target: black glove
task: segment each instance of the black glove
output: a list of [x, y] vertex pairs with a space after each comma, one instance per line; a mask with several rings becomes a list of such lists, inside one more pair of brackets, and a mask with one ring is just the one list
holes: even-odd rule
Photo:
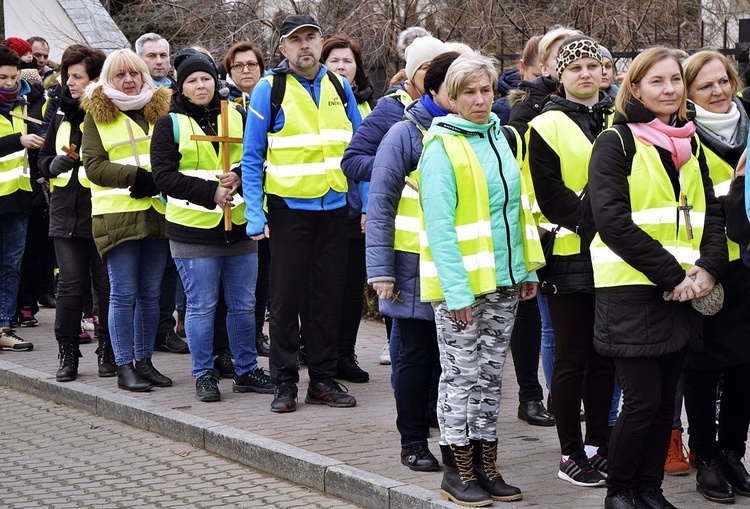
[[56, 155], [52, 161], [49, 168], [49, 172], [52, 177], [56, 177], [61, 174], [66, 172], [72, 170], [76, 163], [76, 161], [66, 155]]
[[154, 196], [159, 194], [159, 190], [155, 184], [152, 174], [143, 168], [138, 168], [137, 171], [135, 180], [133, 184], [130, 188], [130, 194], [131, 198], [137, 199]]

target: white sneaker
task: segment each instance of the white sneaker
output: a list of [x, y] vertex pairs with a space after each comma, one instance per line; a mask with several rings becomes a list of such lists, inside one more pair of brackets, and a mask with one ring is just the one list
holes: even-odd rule
[[391, 363], [389, 347], [389, 342], [386, 342], [381, 353], [379, 357], [379, 364], [384, 365], [390, 365]]
[[93, 317], [85, 317], [81, 319], [82, 326], [82, 330], [86, 331], [87, 332], [95, 332], [95, 321]]
[[10, 351], [29, 351], [33, 349], [33, 344], [22, 339], [16, 335], [14, 329], [6, 328], [0, 330], [0, 349]]

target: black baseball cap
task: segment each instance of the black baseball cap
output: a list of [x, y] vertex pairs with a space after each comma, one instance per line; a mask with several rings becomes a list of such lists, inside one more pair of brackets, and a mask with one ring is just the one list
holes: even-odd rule
[[316, 29], [317, 31], [322, 32], [322, 31], [316, 20], [310, 14], [300, 14], [296, 15], [289, 15], [283, 22], [280, 29], [280, 42], [286, 37], [290, 36], [294, 32], [299, 29], [305, 27], [311, 27]]

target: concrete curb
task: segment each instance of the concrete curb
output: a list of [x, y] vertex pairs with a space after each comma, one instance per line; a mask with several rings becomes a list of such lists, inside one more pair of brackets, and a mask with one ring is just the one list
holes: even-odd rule
[[65, 405], [74, 407], [102, 417], [114, 420], [176, 440], [184, 442], [283, 479], [324, 492], [370, 509], [423, 509], [456, 508], [456, 505], [438, 499], [435, 492], [378, 475], [349, 465], [341, 461], [206, 419], [141, 401], [124, 394], [114, 393], [78, 382], [58, 383], [52, 375], [5, 361], [0, 359], [0, 385], [5, 386]]

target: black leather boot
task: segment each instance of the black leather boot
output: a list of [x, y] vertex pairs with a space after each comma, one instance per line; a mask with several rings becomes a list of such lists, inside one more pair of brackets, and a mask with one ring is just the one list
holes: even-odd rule
[[661, 489], [657, 487], [652, 487], [639, 490], [636, 494], [636, 504], [640, 503], [639, 507], [643, 507], [645, 509], [678, 509], [672, 504], [666, 500]]
[[734, 503], [735, 499], [732, 487], [728, 482], [724, 468], [724, 462], [722, 456], [706, 459], [704, 459], [699, 456], [696, 459], [697, 470], [696, 481], [696, 488], [707, 500], [722, 503]]
[[473, 462], [474, 472], [480, 487], [490, 494], [493, 500], [502, 501], [508, 501], [521, 500], [523, 497], [521, 490], [517, 487], [507, 484], [498, 470], [496, 465], [497, 457], [497, 440], [491, 442], [484, 440], [472, 440], [473, 452]]
[[153, 365], [151, 359], [135, 360], [135, 370], [140, 376], [142, 378], [157, 387], [169, 387], [173, 384], [172, 380], [159, 372]]
[[60, 367], [56, 374], [56, 380], [59, 382], [63, 382], [74, 381], [77, 377], [78, 372], [79, 358], [81, 355], [77, 342], [59, 343], [59, 351]]
[[742, 461], [743, 456], [743, 452], [738, 450], [729, 450], [725, 452], [726, 474], [727, 480], [733, 489], [734, 493], [745, 496], [750, 496], [750, 477]]
[[481, 507], [491, 505], [493, 501], [493, 497], [479, 485], [473, 469], [473, 448], [471, 443], [465, 446], [458, 446], [454, 444], [440, 445], [444, 466], [444, 472], [440, 492], [443, 499], [452, 501], [460, 505], [472, 507]]
[[114, 377], [117, 373], [117, 367], [110, 340], [104, 338], [100, 338], [97, 350], [96, 349], [98, 368], [98, 377]]
[[633, 490], [625, 490], [612, 495], [607, 495], [605, 499], [604, 508], [607, 509], [641, 509], [644, 507], [637, 502], [638, 499]]
[[150, 390], [153, 386], [151, 383], [143, 379], [136, 371], [132, 364], [126, 364], [121, 366], [117, 366], [117, 376], [118, 380], [117, 383], [119, 388], [134, 392], [142, 392]]

